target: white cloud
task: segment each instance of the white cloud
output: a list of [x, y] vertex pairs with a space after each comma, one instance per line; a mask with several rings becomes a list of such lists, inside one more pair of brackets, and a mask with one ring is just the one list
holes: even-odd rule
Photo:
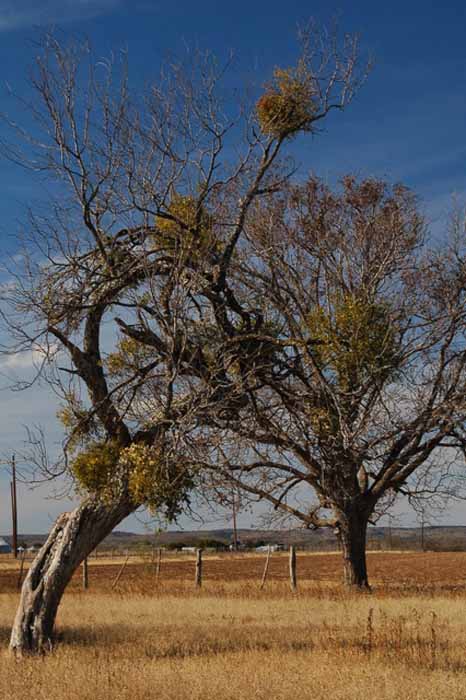
[[47, 349], [37, 346], [31, 350], [28, 350], [24, 352], [16, 352], [10, 355], [5, 355], [0, 361], [0, 371], [17, 370], [32, 369], [36, 369], [40, 367], [44, 361], [46, 357], [56, 356], [59, 350], [58, 345], [50, 345]]
[[59, 24], [79, 19], [80, 20], [88, 19], [111, 11], [122, 5], [125, 0], [24, 0], [20, 3], [12, 0], [0, 0], [0, 32], [5, 32], [26, 27], [55, 23]]

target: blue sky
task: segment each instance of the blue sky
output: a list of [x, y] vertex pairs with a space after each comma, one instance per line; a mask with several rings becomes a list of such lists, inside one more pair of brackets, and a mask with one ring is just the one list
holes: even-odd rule
[[[289, 65], [296, 51], [296, 28], [311, 16], [326, 24], [337, 14], [342, 30], [361, 33], [361, 46], [375, 57], [375, 67], [364, 89], [344, 114], [335, 114], [328, 120], [325, 132], [313, 140], [302, 141], [297, 156], [303, 173], [310, 169], [332, 180], [347, 172], [384, 177], [407, 184], [418, 193], [436, 235], [441, 236], [443, 223], [454, 196], [461, 201], [466, 191], [466, 47], [464, 37], [466, 22], [466, 5], [460, 0], [434, 4], [412, 0], [381, 3], [358, 0], [341, 1], [333, 6], [320, 0], [311, 3], [298, 0], [263, 0], [226, 2], [174, 0], [170, 3], [141, 0], [0, 0], [0, 109], [6, 109], [13, 118], [20, 117], [14, 104], [7, 99], [7, 84], [22, 95], [28, 95], [27, 74], [37, 51], [34, 42], [42, 28], [53, 26], [66, 34], [89, 37], [96, 53], [104, 56], [125, 46], [128, 50], [132, 83], [148, 81], [166, 56], [182, 53], [186, 44], [211, 50], [222, 59], [232, 49], [236, 56], [229, 80], [240, 88], [250, 78], [261, 84], [277, 65]], [[6, 387], [0, 393], [0, 455], [20, 449], [25, 425], [43, 424], [51, 447], [59, 437], [54, 399], [45, 388], [36, 387], [26, 393], [12, 394]], [[0, 160], [0, 200], [1, 204], [0, 245], [4, 250], [15, 250], [15, 233], [26, 206], [44, 197], [29, 173]], [[31, 492], [23, 488], [23, 531], [46, 531], [57, 513], [69, 507], [64, 501], [44, 500], [49, 491], [44, 488]], [[7, 480], [0, 466], [0, 533], [7, 532]], [[445, 521], [466, 524], [466, 506], [454, 506]], [[248, 527], [252, 520], [248, 514], [241, 523]], [[125, 525], [140, 529], [140, 525], [131, 520]], [[9, 365], [19, 373], [28, 368]]]

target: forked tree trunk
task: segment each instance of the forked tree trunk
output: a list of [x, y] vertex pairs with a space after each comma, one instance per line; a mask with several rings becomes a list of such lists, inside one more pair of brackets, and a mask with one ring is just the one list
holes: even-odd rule
[[18, 654], [43, 652], [52, 648], [55, 619], [59, 605], [66, 587], [78, 566], [109, 533], [128, 515], [136, 508], [125, 496], [110, 504], [103, 503], [94, 497], [89, 497], [73, 511], [61, 515], [57, 520], [46, 541], [33, 562], [23, 583], [20, 601], [11, 634], [10, 649]]
[[360, 512], [355, 509], [339, 517], [339, 533], [342, 546], [344, 563], [344, 579], [346, 585], [353, 588], [369, 590], [370, 589], [367, 572], [366, 551], [366, 543], [368, 520], [368, 515], [364, 512]]

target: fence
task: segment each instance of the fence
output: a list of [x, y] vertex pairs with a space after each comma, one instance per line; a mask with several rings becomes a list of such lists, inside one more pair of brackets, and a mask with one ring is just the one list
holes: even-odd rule
[[[213, 565], [217, 563], [218, 556], [211, 559], [205, 557], [203, 549], [197, 548], [187, 552], [165, 552], [162, 548], [152, 550], [150, 558], [139, 555], [126, 550], [123, 557], [119, 557], [121, 563], [111, 585], [111, 589], [116, 589], [124, 577], [125, 571], [133, 558], [139, 564], [144, 563], [149, 564], [153, 570], [155, 584], [160, 583], [163, 579], [165, 569], [169, 579], [171, 565], [181, 559], [183, 564], [190, 563], [194, 587], [201, 588], [203, 584], [205, 567], [207, 561], [207, 571], [212, 573]], [[258, 560], [263, 561], [263, 566], [260, 570], [257, 580], [261, 591], [266, 586], [269, 575], [271, 558], [275, 553], [270, 546], [262, 557], [256, 553], [251, 558], [251, 554], [240, 555], [236, 552], [223, 555], [221, 561], [225, 563], [240, 560], [247, 565], [247, 561]], [[297, 591], [297, 558], [295, 546], [290, 546], [288, 554], [288, 574], [291, 591]], [[82, 562], [82, 588], [87, 591], [91, 577], [88, 558]], [[274, 558], [285, 564], [284, 558], [280, 551], [279, 556]], [[185, 566], [183, 572], [188, 573]], [[113, 554], [111, 559], [115, 558]]]

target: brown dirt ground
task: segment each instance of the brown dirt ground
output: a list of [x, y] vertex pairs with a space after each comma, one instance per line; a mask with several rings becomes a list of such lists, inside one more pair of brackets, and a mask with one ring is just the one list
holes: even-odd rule
[[[458, 593], [466, 591], [466, 552], [375, 552], [368, 554], [369, 577], [373, 586], [380, 589], [425, 592], [449, 591]], [[165, 554], [162, 560], [159, 586], [155, 580], [155, 566], [148, 561], [129, 561], [122, 573], [116, 590], [133, 590], [140, 593], [155, 593], [158, 588], [169, 586], [191, 586], [194, 578], [194, 555], [181, 556]], [[266, 555], [258, 555], [226, 553], [221, 555], [205, 554], [203, 565], [203, 586], [206, 590], [211, 587], [239, 585], [243, 588], [257, 590], [261, 579]], [[302, 587], [331, 588], [342, 581], [342, 562], [340, 553], [298, 553], [297, 560], [298, 582]], [[89, 569], [89, 586], [95, 590], [110, 591], [122, 565], [122, 560], [91, 559]], [[286, 584], [288, 577], [288, 559], [286, 553], [276, 553], [271, 556], [267, 584], [278, 583]], [[19, 563], [3, 559], [3, 564], [0, 568], [0, 592], [13, 592], [18, 586]], [[71, 584], [71, 590], [77, 591], [81, 590], [81, 572], [78, 570]]]

